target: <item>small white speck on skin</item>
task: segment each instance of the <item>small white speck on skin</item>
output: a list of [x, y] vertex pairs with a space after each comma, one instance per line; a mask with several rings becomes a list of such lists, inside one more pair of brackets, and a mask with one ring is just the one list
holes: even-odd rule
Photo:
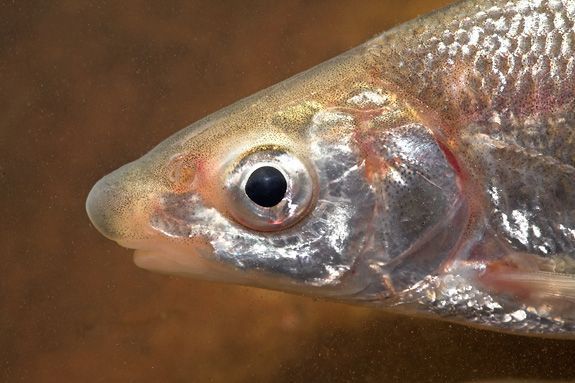
[[328, 284], [332, 283], [338, 280], [338, 279], [341, 275], [344, 270], [341, 268], [336, 268], [330, 265], [326, 265], [326, 270], [328, 273], [330, 275], [322, 279], [321, 284], [321, 285]]
[[510, 216], [514, 219], [513, 225], [510, 223], [509, 218], [506, 214], [502, 214], [502, 222], [505, 229], [524, 245], [528, 245], [529, 227], [529, 222], [527, 218], [524, 213], [518, 210], [513, 210]]
[[525, 311], [525, 310], [520, 309], [510, 314], [512, 318], [516, 321], [522, 321], [526, 319], [527, 318], [527, 314]]
[[506, 56], [511, 52], [512, 44], [511, 40], [507, 38], [503, 37], [498, 37], [500, 45], [498, 52], [504, 54], [502, 55]]
[[508, 29], [507, 36], [511, 38], [515, 38], [520, 32], [520, 30], [522, 23], [522, 19], [521, 15], [515, 15], [512, 19], [511, 24]]
[[[448, 49], [446, 45], [442, 42], [439, 42], [437, 46], [437, 51], [439, 55], [441, 55], [445, 53]], [[430, 59], [433, 59], [433, 56], [427, 55], [428, 57], [426, 58]]]
[[555, 11], [559, 11], [563, 5], [561, 0], [549, 0], [549, 2], [548, 4], [551, 9]]
[[575, 2], [569, 2], [566, 4], [566, 8], [569, 15], [571, 16], [575, 15]]
[[572, 229], [568, 228], [562, 224], [560, 224], [558, 228], [564, 232], [570, 233], [569, 234], [570, 236], [575, 239], [575, 229]]
[[450, 57], [457, 55], [457, 54], [461, 49], [461, 44], [457, 42], [453, 42], [455, 43], [450, 44], [448, 50]]
[[490, 187], [488, 191], [492, 199], [496, 205], [498, 205], [500, 200], [500, 197], [498, 191], [496, 187], [492, 186], [493, 187]]
[[504, 31], [508, 29], [507, 20], [501, 17], [502, 18], [498, 18], [495, 22], [495, 29], [498, 31]]
[[433, 67], [434, 62], [434, 58], [433, 54], [429, 53], [426, 56], [426, 60], [425, 58], [424, 63], [427, 69], [432, 69]]
[[485, 307], [491, 310], [501, 309], [502, 307], [498, 302], [494, 302], [489, 296], [489, 298], [484, 304]]
[[524, 18], [524, 28], [525, 34], [534, 34], [535, 32], [538, 28], [538, 19], [534, 16], [530, 14], [526, 14]]
[[327, 111], [322, 111], [315, 114], [313, 118], [313, 123], [318, 125], [323, 124], [332, 124], [349, 122], [353, 122], [353, 117], [347, 114], [341, 112], [335, 111], [325, 110]]
[[348, 210], [344, 208], [338, 207], [341, 212], [333, 215], [334, 220], [330, 222], [330, 226], [333, 228], [329, 231], [328, 240], [332, 248], [342, 251], [344, 250], [345, 240], [347, 237], [349, 229], [349, 222], [350, 218]]
[[489, 121], [495, 124], [500, 125], [501, 125], [501, 117], [499, 113], [497, 112], [493, 112], [492, 116], [491, 116]]
[[383, 106], [388, 103], [389, 99], [384, 95], [371, 90], [365, 90], [348, 99], [347, 102], [348, 104], [362, 108], [365, 107], [372, 107], [374, 106], [379, 107]]
[[555, 15], [553, 22], [555, 29], [561, 30], [563, 32], [567, 30], [567, 23], [563, 15], [559, 13]]
[[534, 226], [533, 225], [532, 230], [534, 235], [539, 238], [540, 236], [541, 238], [541, 232], [539, 228], [540, 227]]
[[388, 176], [395, 182], [400, 185], [404, 186], [407, 184], [406, 183], [401, 173], [399, 172], [394, 168], [389, 168], [388, 172]]
[[476, 45], [478, 42], [481, 36], [484, 32], [484, 31], [482, 28], [478, 27], [473, 27], [470, 34], [469, 39], [469, 45]]

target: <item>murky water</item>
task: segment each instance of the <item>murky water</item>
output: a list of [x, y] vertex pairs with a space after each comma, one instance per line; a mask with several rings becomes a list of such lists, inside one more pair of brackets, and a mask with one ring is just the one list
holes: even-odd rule
[[575, 342], [516, 337], [319, 301], [260, 290], [165, 277], [137, 269], [131, 262], [130, 252], [104, 239], [90, 224], [84, 212], [85, 197], [95, 181], [118, 166], [136, 158], [170, 134], [205, 115], [331, 57], [400, 22], [450, 2], [444, 1], [393, 0], [352, 2], [334, 1], [162, 1], [71, 1], [3, 4], [0, 14], [0, 112], [0, 211], [2, 219], [0, 235], [0, 382], [300, 382], [455, 382], [499, 378], [575, 379]]

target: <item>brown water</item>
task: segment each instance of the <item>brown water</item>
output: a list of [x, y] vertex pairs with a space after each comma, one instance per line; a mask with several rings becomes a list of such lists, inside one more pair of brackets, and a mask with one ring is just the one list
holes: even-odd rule
[[400, 22], [440, 6], [450, 1], [210, 1], [72, 1], [3, 3], [0, 13], [0, 211], [2, 229], [0, 233], [0, 382], [354, 382], [448, 382], [500, 378], [575, 379], [575, 343], [510, 336], [276, 293], [162, 276], [137, 269], [131, 262], [130, 252], [101, 237], [89, 223], [84, 210], [84, 200], [92, 184], [104, 174], [139, 156], [170, 134], [209, 113], [335, 55]]

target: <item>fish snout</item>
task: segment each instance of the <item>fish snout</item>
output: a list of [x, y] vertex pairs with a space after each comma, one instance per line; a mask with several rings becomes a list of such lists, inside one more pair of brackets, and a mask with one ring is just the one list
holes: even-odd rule
[[181, 200], [171, 194], [157, 177], [152, 177], [150, 172], [136, 162], [123, 167], [104, 177], [95, 184], [87, 197], [86, 208], [89, 218], [98, 231], [108, 238], [115, 241], [121, 246], [135, 250], [134, 261], [139, 267], [163, 273], [181, 275], [192, 275], [198, 278], [227, 281], [236, 274], [213, 260], [213, 249], [203, 236], [191, 236], [185, 230], [184, 216], [191, 215], [196, 207], [195, 198]]
[[124, 244], [148, 238], [151, 234], [148, 221], [155, 200], [153, 191], [153, 186], [146, 183], [146, 177], [142, 177], [138, 169], [128, 164], [99, 180], [90, 191], [86, 203], [86, 208], [88, 216], [93, 225], [106, 237], [117, 242], [126, 247], [131, 247]]

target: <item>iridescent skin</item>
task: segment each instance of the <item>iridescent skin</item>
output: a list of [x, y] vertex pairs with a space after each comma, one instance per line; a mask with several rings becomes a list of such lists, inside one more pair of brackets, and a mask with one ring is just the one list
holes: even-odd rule
[[[575, 0], [530, 0], [506, 2], [481, 0], [464, 2], [394, 29], [326, 63], [239, 102], [176, 133], [140, 159], [99, 180], [88, 197], [87, 208], [91, 220], [104, 235], [136, 251], [134, 260], [138, 266], [157, 271], [257, 286], [441, 317], [496, 330], [546, 336], [572, 336], [575, 332], [575, 56]], [[284, 201], [270, 210], [253, 207], [241, 189], [245, 172], [264, 163], [278, 166], [287, 175], [289, 187]]]

